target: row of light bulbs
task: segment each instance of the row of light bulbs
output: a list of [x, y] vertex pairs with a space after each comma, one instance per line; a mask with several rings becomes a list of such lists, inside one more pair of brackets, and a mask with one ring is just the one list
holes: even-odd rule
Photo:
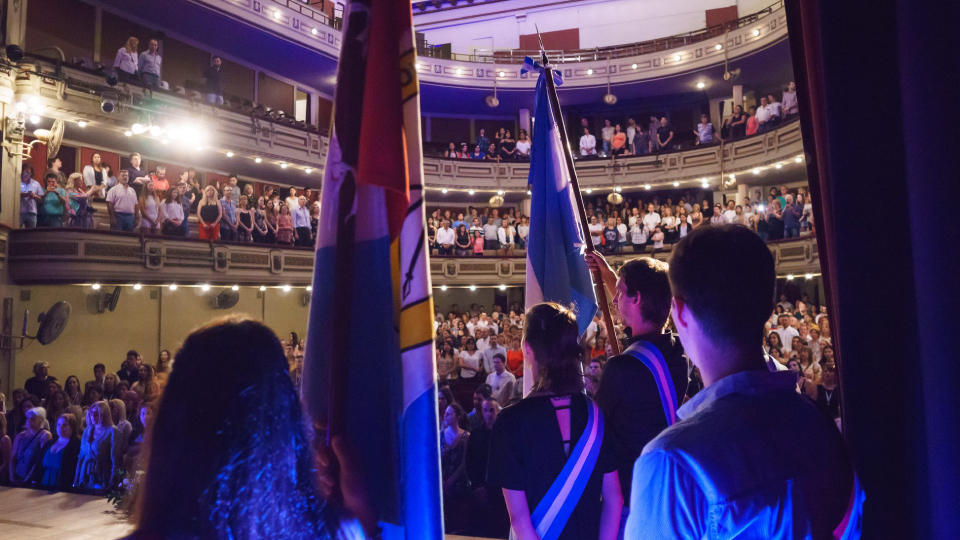
[[[799, 155], [790, 160], [781, 161], [770, 165], [729, 173], [728, 180], [724, 181], [725, 186], [735, 184], [737, 175], [749, 174], [758, 175], [770, 169], [780, 170], [792, 161], [797, 164], [803, 163], [803, 155]], [[679, 187], [684, 183], [699, 183], [703, 189], [710, 189], [710, 177], [702, 177], [698, 179], [679, 181], [674, 181], [670, 184], [675, 188]], [[625, 189], [638, 189], [651, 190], [654, 185], [646, 183], [631, 185], [617, 185], [609, 189], [613, 192], [620, 193]], [[427, 187], [428, 190], [439, 191], [443, 194], [451, 192], [464, 192], [471, 196], [482, 190], [478, 190], [470, 188], [444, 188]], [[502, 196], [506, 193], [523, 193], [523, 190], [501, 190], [496, 190], [496, 194]], [[581, 191], [590, 195], [595, 190], [599, 190], [607, 188], [585, 188]], [[527, 195], [531, 195], [531, 190], [525, 190]]]
[[[678, 52], [673, 54], [671, 58], [675, 64], [683, 61], [684, 57], [683, 52]], [[759, 37], [761, 33], [760, 28], [755, 28], [751, 33], [754, 38]], [[721, 51], [724, 47], [722, 43], [717, 43], [712, 47], [716, 51]], [[461, 76], [465, 70], [458, 66], [454, 71], [456, 75]], [[593, 68], [589, 68], [585, 71], [588, 76], [592, 76], [594, 72]], [[504, 71], [498, 71], [498, 78], [504, 78], [506, 74]], [[701, 82], [697, 82], [697, 87], [702, 90], [705, 86], [705, 83]], [[638, 63], [633, 63], [630, 68], [634, 70], [638, 69]], [[425, 67], [422, 63], [417, 63], [417, 69], [421, 70]], [[579, 56], [577, 61], [580, 61]]]
[[[175, 291], [182, 287], [189, 288], [198, 288], [203, 292], [209, 292], [213, 287], [222, 288], [229, 288], [233, 291], [240, 291], [240, 285], [235, 284], [231, 286], [213, 285], [205, 283], [190, 285], [180, 285], [176, 283], [171, 283], [167, 285], [156, 285], [159, 287], [165, 287], [171, 291]], [[303, 288], [307, 292], [312, 292], [312, 286], [294, 286], [290, 285], [270, 286], [262, 285], [258, 287], [259, 291], [264, 292], [270, 289], [278, 289], [286, 293], [290, 292], [295, 288]], [[122, 284], [116, 286], [130, 287], [137, 292], [145, 286], [140, 283]], [[92, 290], [97, 291], [103, 287], [98, 281], [89, 285]]]

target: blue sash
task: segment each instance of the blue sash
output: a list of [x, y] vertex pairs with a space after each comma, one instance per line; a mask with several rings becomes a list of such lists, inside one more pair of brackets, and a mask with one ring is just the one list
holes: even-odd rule
[[579, 501], [595, 467], [603, 440], [604, 424], [602, 413], [597, 405], [592, 400], [587, 399], [588, 416], [586, 425], [573, 450], [570, 454], [563, 468], [531, 515], [533, 525], [541, 540], [554, 540], [559, 537]]
[[863, 507], [865, 500], [865, 493], [861, 487], [856, 473], [854, 473], [853, 484], [850, 498], [846, 512], [841, 522], [832, 533], [835, 540], [858, 540], [862, 532], [862, 521]]
[[672, 381], [667, 364], [662, 354], [657, 347], [648, 342], [640, 340], [631, 344], [625, 352], [640, 360], [651, 372], [658, 390], [668, 427], [677, 421], [676, 411], [679, 407], [678, 398], [676, 394], [676, 389]]

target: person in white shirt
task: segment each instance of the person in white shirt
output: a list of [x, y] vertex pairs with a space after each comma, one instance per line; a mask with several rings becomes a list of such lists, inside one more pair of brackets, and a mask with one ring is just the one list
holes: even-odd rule
[[528, 238], [529, 230], [528, 218], [525, 216], [523, 216], [517, 228], [517, 245], [522, 249], [526, 248], [527, 236]]
[[590, 223], [588, 227], [592, 242], [593, 242], [594, 246], [600, 246], [602, 241], [602, 235], [603, 227], [598, 221], [597, 216], [590, 217]]
[[783, 116], [781, 103], [777, 101], [773, 94], [769, 94], [767, 99], [768, 103], [767, 108], [770, 115], [768, 122], [771, 128], [778, 126]]
[[456, 239], [455, 231], [449, 227], [450, 223], [448, 220], [444, 220], [441, 227], [436, 234], [436, 241], [439, 246], [439, 255], [451, 255], [453, 246]]
[[42, 200], [45, 192], [39, 182], [32, 177], [33, 169], [31, 164], [24, 162], [21, 177], [22, 182], [20, 186], [21, 202], [20, 206], [21, 224], [21, 228], [36, 228], [38, 214], [37, 201]]
[[779, 327], [773, 330], [775, 332], [780, 336], [784, 353], [788, 353], [792, 352], [792, 345], [793, 337], [799, 336], [799, 333], [796, 329], [789, 325], [790, 316], [785, 314], [779, 317]]
[[596, 137], [590, 133], [589, 129], [585, 127], [584, 132], [580, 139], [580, 155], [585, 157], [588, 156], [594, 156], [597, 154], [596, 147]]
[[781, 105], [783, 110], [784, 117], [790, 117], [799, 114], [795, 82], [791, 81], [788, 86], [787, 90], [783, 92]]
[[117, 72], [118, 76], [130, 75], [130, 78], [135, 77], [139, 68], [139, 63], [137, 53], [139, 42], [138, 38], [130, 36], [122, 47], [116, 53], [113, 67]]
[[286, 203], [291, 215], [300, 207], [299, 198], [297, 195], [296, 188], [292, 187], [289, 190], [289, 195], [286, 199]]
[[640, 218], [639, 208], [635, 207], [632, 210], [628, 220], [628, 226], [632, 229], [636, 225]]
[[618, 242], [621, 250], [627, 244], [628, 238], [628, 226], [624, 223], [622, 219], [618, 217], [616, 227], [618, 231]]
[[760, 104], [756, 109], [756, 119], [758, 123], [758, 133], [765, 133], [769, 128], [768, 123], [770, 119], [770, 112], [767, 106], [768, 104], [766, 97], [761, 97]]
[[631, 241], [635, 252], [639, 252], [643, 250], [648, 240], [648, 236], [645, 229], [640, 222], [636, 222], [630, 227]]
[[150, 39], [148, 45], [148, 50], [140, 53], [138, 65], [141, 78], [145, 85], [149, 87], [158, 87], [162, 77], [161, 72], [162, 58], [158, 51], [159, 44], [157, 39]]
[[495, 335], [491, 335], [487, 341], [487, 346], [485, 350], [483, 350], [483, 367], [485, 372], [490, 373], [494, 373], [493, 357], [500, 354], [505, 360], [507, 352], [506, 349], [498, 344], [498, 337]]
[[508, 256], [512, 254], [515, 244], [516, 231], [512, 224], [508, 221], [504, 219], [497, 231], [501, 254], [503, 256]]
[[514, 375], [505, 369], [505, 354], [496, 353], [492, 358], [493, 371], [487, 375], [486, 382], [491, 388], [493, 398], [497, 400], [501, 405], [506, 406], [513, 401], [516, 379]]
[[136, 218], [139, 214], [139, 209], [137, 193], [129, 184], [129, 179], [127, 171], [123, 169], [118, 172], [118, 184], [109, 189], [106, 197], [112, 230], [125, 231], [129, 232], [134, 230]]
[[737, 217], [735, 203], [733, 199], [727, 200], [727, 207], [722, 214], [724, 223], [732, 224], [737, 222]]
[[608, 156], [611, 152], [612, 148], [612, 141], [614, 133], [614, 127], [609, 119], [604, 119], [604, 126], [601, 130], [603, 154], [604, 156]]
[[523, 159], [529, 159], [530, 156], [531, 142], [525, 129], [519, 129], [519, 137], [516, 143], [515, 148], [517, 157]]
[[486, 327], [482, 327], [478, 325], [475, 325], [476, 344], [477, 350], [481, 352], [481, 354], [489, 348], [489, 332]]
[[459, 352], [460, 378], [469, 380], [476, 377], [482, 366], [482, 353], [477, 349], [475, 339], [471, 337], [466, 340], [465, 348]]
[[645, 230], [648, 236], [651, 236], [656, 228], [660, 224], [661, 220], [660, 214], [655, 211], [654, 203], [649, 203], [647, 214], [643, 216], [642, 222]]

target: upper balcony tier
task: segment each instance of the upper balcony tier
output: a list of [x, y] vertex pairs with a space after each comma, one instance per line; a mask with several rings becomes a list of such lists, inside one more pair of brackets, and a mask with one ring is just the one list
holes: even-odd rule
[[[575, 162], [581, 189], [613, 189], [617, 187], [624, 191], [647, 189], [661, 189], [698, 187], [729, 188], [736, 182], [743, 184], [764, 183], [768, 173], [776, 173], [779, 183], [803, 179], [803, 145], [799, 120], [792, 120], [771, 131], [722, 144], [698, 146], [690, 150], [654, 155], [608, 159], [582, 159]], [[444, 193], [458, 191], [526, 193], [530, 166], [528, 161], [499, 162], [445, 159], [425, 156], [423, 163], [425, 184], [433, 191], [440, 190]]]

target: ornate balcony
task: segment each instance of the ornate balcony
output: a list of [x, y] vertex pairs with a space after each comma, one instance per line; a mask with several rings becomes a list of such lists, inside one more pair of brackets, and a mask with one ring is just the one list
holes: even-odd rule
[[[107, 283], [199, 283], [253, 285], [308, 285], [312, 281], [314, 257], [311, 249], [249, 244], [209, 243], [205, 241], [85, 230], [61, 229], [0, 230], [0, 267], [5, 267], [14, 283], [20, 285], [102, 282]], [[496, 257], [493, 252], [474, 258], [449, 258], [433, 257], [429, 263], [435, 285], [493, 285], [524, 286], [527, 261], [520, 250], [514, 257]], [[816, 239], [810, 235], [796, 239], [768, 243], [776, 262], [778, 275], [820, 273]], [[615, 268], [642, 254], [626, 253], [609, 257]], [[669, 245], [666, 249], [650, 255], [663, 261], [669, 258]]]

